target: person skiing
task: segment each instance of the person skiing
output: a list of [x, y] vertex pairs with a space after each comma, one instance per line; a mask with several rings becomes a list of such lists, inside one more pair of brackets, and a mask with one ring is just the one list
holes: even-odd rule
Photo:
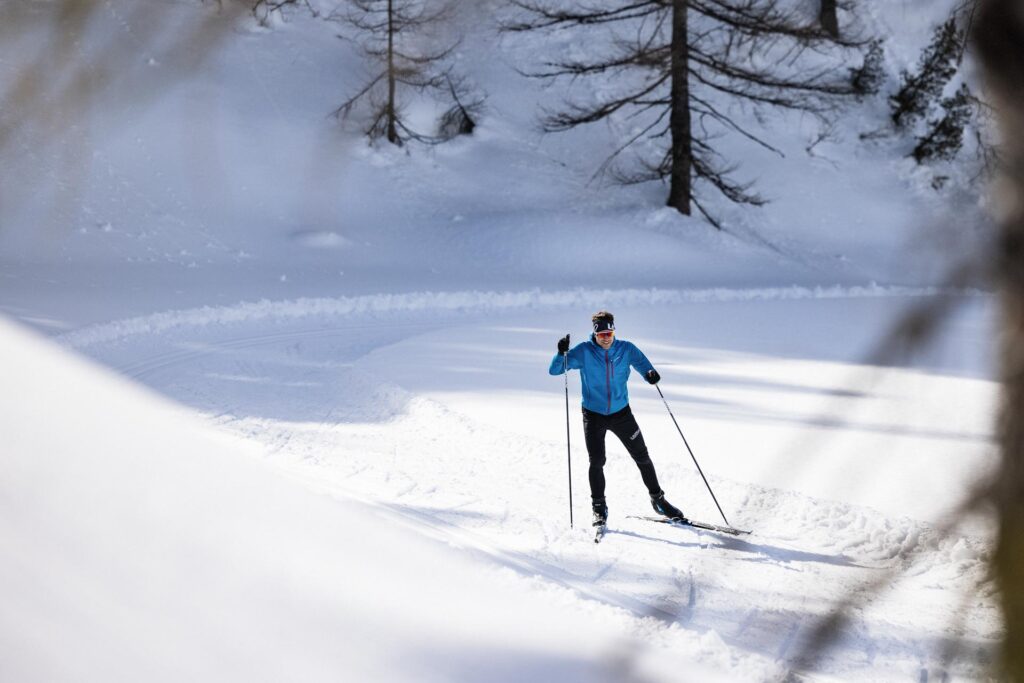
[[568, 369], [580, 370], [584, 435], [589, 458], [588, 476], [591, 491], [594, 527], [602, 527], [607, 523], [608, 509], [605, 498], [605, 479], [603, 469], [606, 461], [605, 436], [609, 429], [617, 436], [635, 462], [650, 496], [653, 509], [659, 514], [672, 519], [685, 520], [683, 513], [667, 501], [660, 486], [641, 431], [629, 407], [627, 385], [631, 367], [635, 369], [652, 385], [658, 383], [660, 375], [643, 353], [632, 342], [615, 339], [614, 315], [603, 310], [592, 315], [593, 333], [588, 341], [578, 344], [570, 350], [569, 334], [557, 342], [557, 350], [549, 369], [550, 375], [561, 375]]

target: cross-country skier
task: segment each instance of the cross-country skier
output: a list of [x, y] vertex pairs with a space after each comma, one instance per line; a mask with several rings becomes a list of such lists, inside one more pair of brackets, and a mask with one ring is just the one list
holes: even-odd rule
[[562, 375], [566, 368], [580, 370], [582, 390], [582, 406], [585, 440], [589, 458], [589, 480], [592, 498], [593, 526], [602, 528], [607, 522], [608, 509], [605, 498], [605, 480], [603, 468], [606, 461], [605, 436], [609, 429], [619, 438], [637, 465], [656, 512], [670, 518], [684, 520], [683, 513], [667, 501], [660, 486], [642, 434], [628, 404], [627, 382], [632, 366], [651, 384], [657, 384], [661, 377], [643, 353], [632, 342], [615, 339], [614, 315], [604, 310], [592, 315], [593, 333], [589, 340], [570, 349], [568, 335], [558, 341], [556, 354], [548, 370], [551, 375]]

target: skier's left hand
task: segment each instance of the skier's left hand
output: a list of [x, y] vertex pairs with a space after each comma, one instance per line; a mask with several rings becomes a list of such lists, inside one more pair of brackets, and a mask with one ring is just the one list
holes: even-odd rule
[[649, 384], [656, 385], [660, 380], [660, 375], [655, 369], [651, 369], [644, 377]]

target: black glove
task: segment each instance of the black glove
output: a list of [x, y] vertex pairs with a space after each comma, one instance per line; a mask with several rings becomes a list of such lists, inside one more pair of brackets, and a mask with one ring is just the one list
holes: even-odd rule
[[557, 348], [559, 354], [565, 354], [568, 352], [570, 343], [570, 336], [567, 334], [566, 336], [558, 341]]
[[660, 375], [654, 368], [646, 373], [644, 377], [649, 384], [656, 385], [660, 380]]

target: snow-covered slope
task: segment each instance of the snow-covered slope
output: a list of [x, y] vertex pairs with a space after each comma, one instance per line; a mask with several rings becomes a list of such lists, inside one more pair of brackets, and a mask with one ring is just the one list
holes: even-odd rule
[[[990, 333], [985, 298], [969, 297], [948, 341], [906, 368], [872, 368], [854, 363], [875, 340], [867, 324], [893, 318], [927, 291], [790, 289], [785, 291], [464, 293], [308, 301], [184, 311], [97, 326], [64, 339], [202, 415], [229, 434], [264, 446], [272, 463], [312, 488], [377, 506], [432, 537], [448, 540], [490, 566], [506, 567], [572, 591], [578, 601], [617, 606], [633, 615], [618, 627], [660, 652], [683, 652], [732, 680], [765, 680], [790, 665], [804, 637], [836, 598], [891, 572], [891, 588], [853, 617], [838, 646], [816, 668], [844, 679], [876, 680], [947, 671], [960, 676], [979, 675], [999, 627], [984, 581], [988, 524], [972, 517], [948, 537], [936, 531], [992, 460], [988, 431], [994, 396], [983, 354], [964, 355]], [[545, 374], [555, 339], [566, 331], [582, 332], [578, 312], [601, 304], [620, 309], [620, 333], [642, 345], [663, 374], [662, 386], [731, 522], [756, 532], [742, 541], [663, 527], [632, 517], [649, 513], [646, 494], [623, 448], [609, 439], [608, 475], [612, 533], [595, 549], [588, 532], [586, 457], [576, 407], [570, 416], [576, 529], [569, 529], [563, 381]], [[635, 382], [631, 400], [669, 497], [695, 518], [719, 522], [717, 512], [655, 393]], [[948, 628], [980, 647], [974, 655], [946, 664], [936, 643]], [[963, 623], [956, 616], [960, 599], [981, 600]], [[644, 621], [651, 616], [673, 627], [663, 631]], [[662, 671], [653, 680], [670, 680], [674, 674]]]
[[[256, 27], [250, 16], [184, 0], [162, 4], [150, 22], [142, 4], [115, 2], [99, 4], [81, 37], [55, 54], [75, 61], [96, 88], [73, 100], [60, 99], [62, 80], [40, 82], [37, 107], [53, 114], [44, 118], [29, 110], [4, 147], [0, 243], [5, 289], [4, 310], [44, 329], [55, 330], [132, 314], [258, 299], [425, 290], [596, 287], [619, 288], [867, 284], [872, 281], [912, 284], [937, 282], [935, 213], [949, 213], [939, 194], [919, 188], [894, 139], [865, 146], [858, 137], [884, 120], [884, 99], [848, 103], [830, 137], [807, 151], [820, 132], [815, 121], [784, 114], [756, 119], [783, 157], [729, 136], [717, 143], [772, 202], [761, 210], [710, 202], [728, 220], [728, 234], [663, 207], [665, 188], [656, 183], [624, 188], [590, 176], [614, 142], [605, 126], [589, 126], [569, 134], [542, 136], [537, 130], [538, 107], [558, 105], [560, 92], [516, 73], [539, 54], [543, 36], [500, 36], [485, 11], [463, 12], [467, 28], [458, 63], [488, 92], [487, 109], [474, 136], [436, 147], [373, 147], [329, 114], [366, 76], [349, 43], [336, 37], [344, 28], [294, 8], [271, 30]], [[18, 37], [3, 43], [4, 83], [13, 83], [19, 63], [56, 61], [52, 44], [64, 36], [49, 4], [25, 2], [16, 9]], [[928, 21], [920, 8], [894, 1], [867, 16], [868, 30], [891, 31], [909, 21], [911, 45], [928, 39]], [[215, 30], [196, 64], [194, 42], [175, 43], [208, 25]], [[915, 49], [895, 40], [891, 70], [912, 64]], [[117, 59], [112, 84], [100, 77], [110, 52]], [[62, 291], [81, 287], [89, 296], [71, 305]]]
[[[481, 680], [514, 681], [553, 677], [572, 680], [611, 680], [615, 648], [634, 649], [614, 628], [615, 612], [571, 601], [567, 596], [482, 567], [393, 522], [384, 511], [334, 496], [317, 495], [260, 462], [252, 442], [212, 428], [181, 407], [72, 356], [5, 321], [0, 328], [6, 387], [0, 398], [4, 440], [0, 487], [3, 558], [0, 568], [4, 607], [0, 621], [0, 678], [6, 681], [352, 680], [399, 681]], [[643, 668], [643, 652], [630, 655]]]

